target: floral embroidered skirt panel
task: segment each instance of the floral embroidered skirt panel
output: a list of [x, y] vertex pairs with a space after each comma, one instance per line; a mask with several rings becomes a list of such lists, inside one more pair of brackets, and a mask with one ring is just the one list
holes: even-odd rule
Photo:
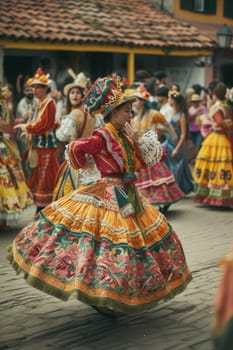
[[34, 207], [34, 203], [32, 194], [29, 189], [26, 183], [24, 174], [22, 169], [21, 162], [18, 151], [13, 143], [10, 140], [0, 141], [0, 219], [9, 222], [14, 222], [20, 219], [26, 210]]
[[233, 207], [233, 159], [230, 140], [223, 134], [218, 134], [213, 132], [207, 136], [207, 138], [203, 141], [202, 146], [197, 156], [194, 170], [195, 190], [195, 195], [194, 200], [197, 202], [213, 206], [228, 207]]
[[150, 203], [155, 205], [164, 204], [171, 204], [176, 202], [185, 197], [184, 192], [180, 189], [176, 182], [174, 177], [165, 163], [162, 161], [156, 164], [150, 168], [142, 169], [139, 171], [138, 178], [135, 184], [139, 190]]
[[144, 210], [139, 214], [135, 215], [132, 203], [128, 199], [124, 185], [117, 179], [103, 179], [97, 181], [93, 184], [75, 191], [52, 203], [39, 213], [33, 222], [19, 232], [9, 250], [8, 258], [18, 274], [23, 271], [25, 280], [31, 285], [62, 300], [68, 300], [71, 296], [89, 305], [100, 307], [107, 307], [128, 314], [134, 314], [154, 307], [159, 301], [168, 300], [184, 290], [192, 278], [187, 265], [182, 245], [177, 235], [162, 214], [140, 196]]

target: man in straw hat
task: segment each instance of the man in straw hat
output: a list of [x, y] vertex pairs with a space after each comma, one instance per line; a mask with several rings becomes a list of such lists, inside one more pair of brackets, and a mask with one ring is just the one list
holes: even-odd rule
[[[138, 193], [134, 185], [137, 169], [160, 160], [163, 154], [163, 148], [156, 138], [156, 134], [151, 131], [139, 138], [130, 124], [132, 116], [132, 104], [134, 97], [126, 97], [112, 79], [98, 78], [86, 96], [85, 104], [94, 118], [95, 113], [102, 113], [106, 123], [105, 127], [96, 129], [91, 137], [73, 141], [68, 145], [67, 156], [71, 166], [77, 169], [85, 166], [87, 154], [91, 154], [101, 174], [101, 179], [58, 200], [45, 208], [33, 226], [27, 227], [16, 237], [10, 250], [9, 259], [17, 271], [23, 270], [31, 285], [38, 288], [63, 300], [68, 300], [71, 295], [104, 313], [113, 314], [117, 313], [134, 314], [153, 307], [161, 300], [171, 298], [185, 289], [191, 279], [191, 275], [186, 263], [181, 243], [164, 216]], [[46, 252], [38, 247], [38, 241], [42, 247], [49, 246]], [[36, 250], [35, 255], [30, 253]]]
[[50, 94], [51, 88], [48, 76], [44, 73], [42, 69], [38, 68], [34, 76], [27, 81], [27, 84], [33, 87], [34, 96], [39, 100], [38, 112], [35, 119], [31, 122], [26, 124], [17, 124], [14, 128], [21, 128], [25, 133], [29, 135], [30, 141], [30, 147], [28, 153], [28, 159], [32, 172], [28, 180], [28, 184], [33, 194], [34, 199], [38, 212], [52, 201], [52, 196], [55, 184], [55, 176], [59, 167], [57, 140], [55, 136], [55, 131], [58, 126], [55, 116], [56, 114], [56, 105]]

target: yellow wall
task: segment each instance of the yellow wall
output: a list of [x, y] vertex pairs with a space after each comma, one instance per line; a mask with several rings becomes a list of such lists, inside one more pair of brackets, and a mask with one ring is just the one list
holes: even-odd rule
[[174, 0], [174, 15], [176, 18], [183, 19], [193, 20], [194, 21], [208, 23], [219, 23], [217, 24], [224, 23], [229, 25], [233, 25], [233, 20], [229, 18], [224, 17], [223, 14], [223, 0], [217, 0], [217, 8], [216, 15], [205, 14], [192, 12], [193, 11], [181, 10], [180, 7], [180, 0]]

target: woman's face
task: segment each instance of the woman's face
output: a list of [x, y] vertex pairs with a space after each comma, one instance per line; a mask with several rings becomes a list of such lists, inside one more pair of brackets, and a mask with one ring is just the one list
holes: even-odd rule
[[110, 117], [110, 120], [114, 126], [118, 129], [122, 128], [125, 124], [127, 121], [129, 124], [133, 116], [132, 108], [132, 104], [131, 102], [127, 102], [120, 106], [120, 107], [113, 110]]
[[82, 94], [81, 90], [77, 87], [73, 87], [73, 89], [72, 87], [69, 93], [69, 100], [72, 107], [76, 107], [80, 105], [82, 100]]
[[144, 100], [140, 98], [137, 97], [136, 100], [133, 105], [136, 110], [138, 110], [142, 108], [144, 104]]
[[171, 97], [169, 97], [168, 101], [171, 106], [174, 107], [176, 103], [174, 99]]

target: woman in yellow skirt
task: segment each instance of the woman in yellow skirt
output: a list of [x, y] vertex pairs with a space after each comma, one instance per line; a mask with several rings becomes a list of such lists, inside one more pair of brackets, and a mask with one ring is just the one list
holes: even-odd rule
[[213, 122], [212, 131], [205, 139], [197, 156], [194, 169], [195, 191], [194, 201], [208, 205], [222, 207], [233, 207], [233, 160], [231, 140], [229, 136], [232, 131], [233, 126], [232, 117], [233, 115], [231, 106], [226, 103], [226, 87], [223, 83], [219, 83], [213, 91], [213, 97], [216, 101], [210, 110], [210, 116]]
[[0, 229], [10, 225], [21, 219], [26, 210], [34, 210], [35, 208], [32, 194], [27, 185], [22, 167], [20, 155], [16, 145], [13, 139], [13, 127], [11, 124], [9, 114], [9, 110], [6, 103], [7, 87], [1, 87], [0, 90]]
[[101, 174], [101, 179], [92, 184], [76, 190], [52, 203], [39, 213], [33, 222], [19, 232], [10, 248], [8, 258], [18, 274], [22, 270], [25, 278], [30, 285], [63, 300], [73, 297], [103, 312], [133, 314], [155, 307], [159, 301], [170, 299], [185, 289], [191, 277], [180, 240], [163, 214], [138, 193], [134, 184], [136, 171], [147, 164], [151, 166], [163, 158], [163, 147], [158, 141], [156, 135], [152, 130], [140, 137], [130, 125], [134, 97], [125, 97], [113, 79], [99, 78], [93, 85], [86, 96], [85, 104], [92, 116], [101, 112], [105, 121], [105, 127], [94, 130], [92, 136], [70, 142], [67, 148], [66, 159], [75, 170], [86, 166], [87, 155], [91, 154]]

